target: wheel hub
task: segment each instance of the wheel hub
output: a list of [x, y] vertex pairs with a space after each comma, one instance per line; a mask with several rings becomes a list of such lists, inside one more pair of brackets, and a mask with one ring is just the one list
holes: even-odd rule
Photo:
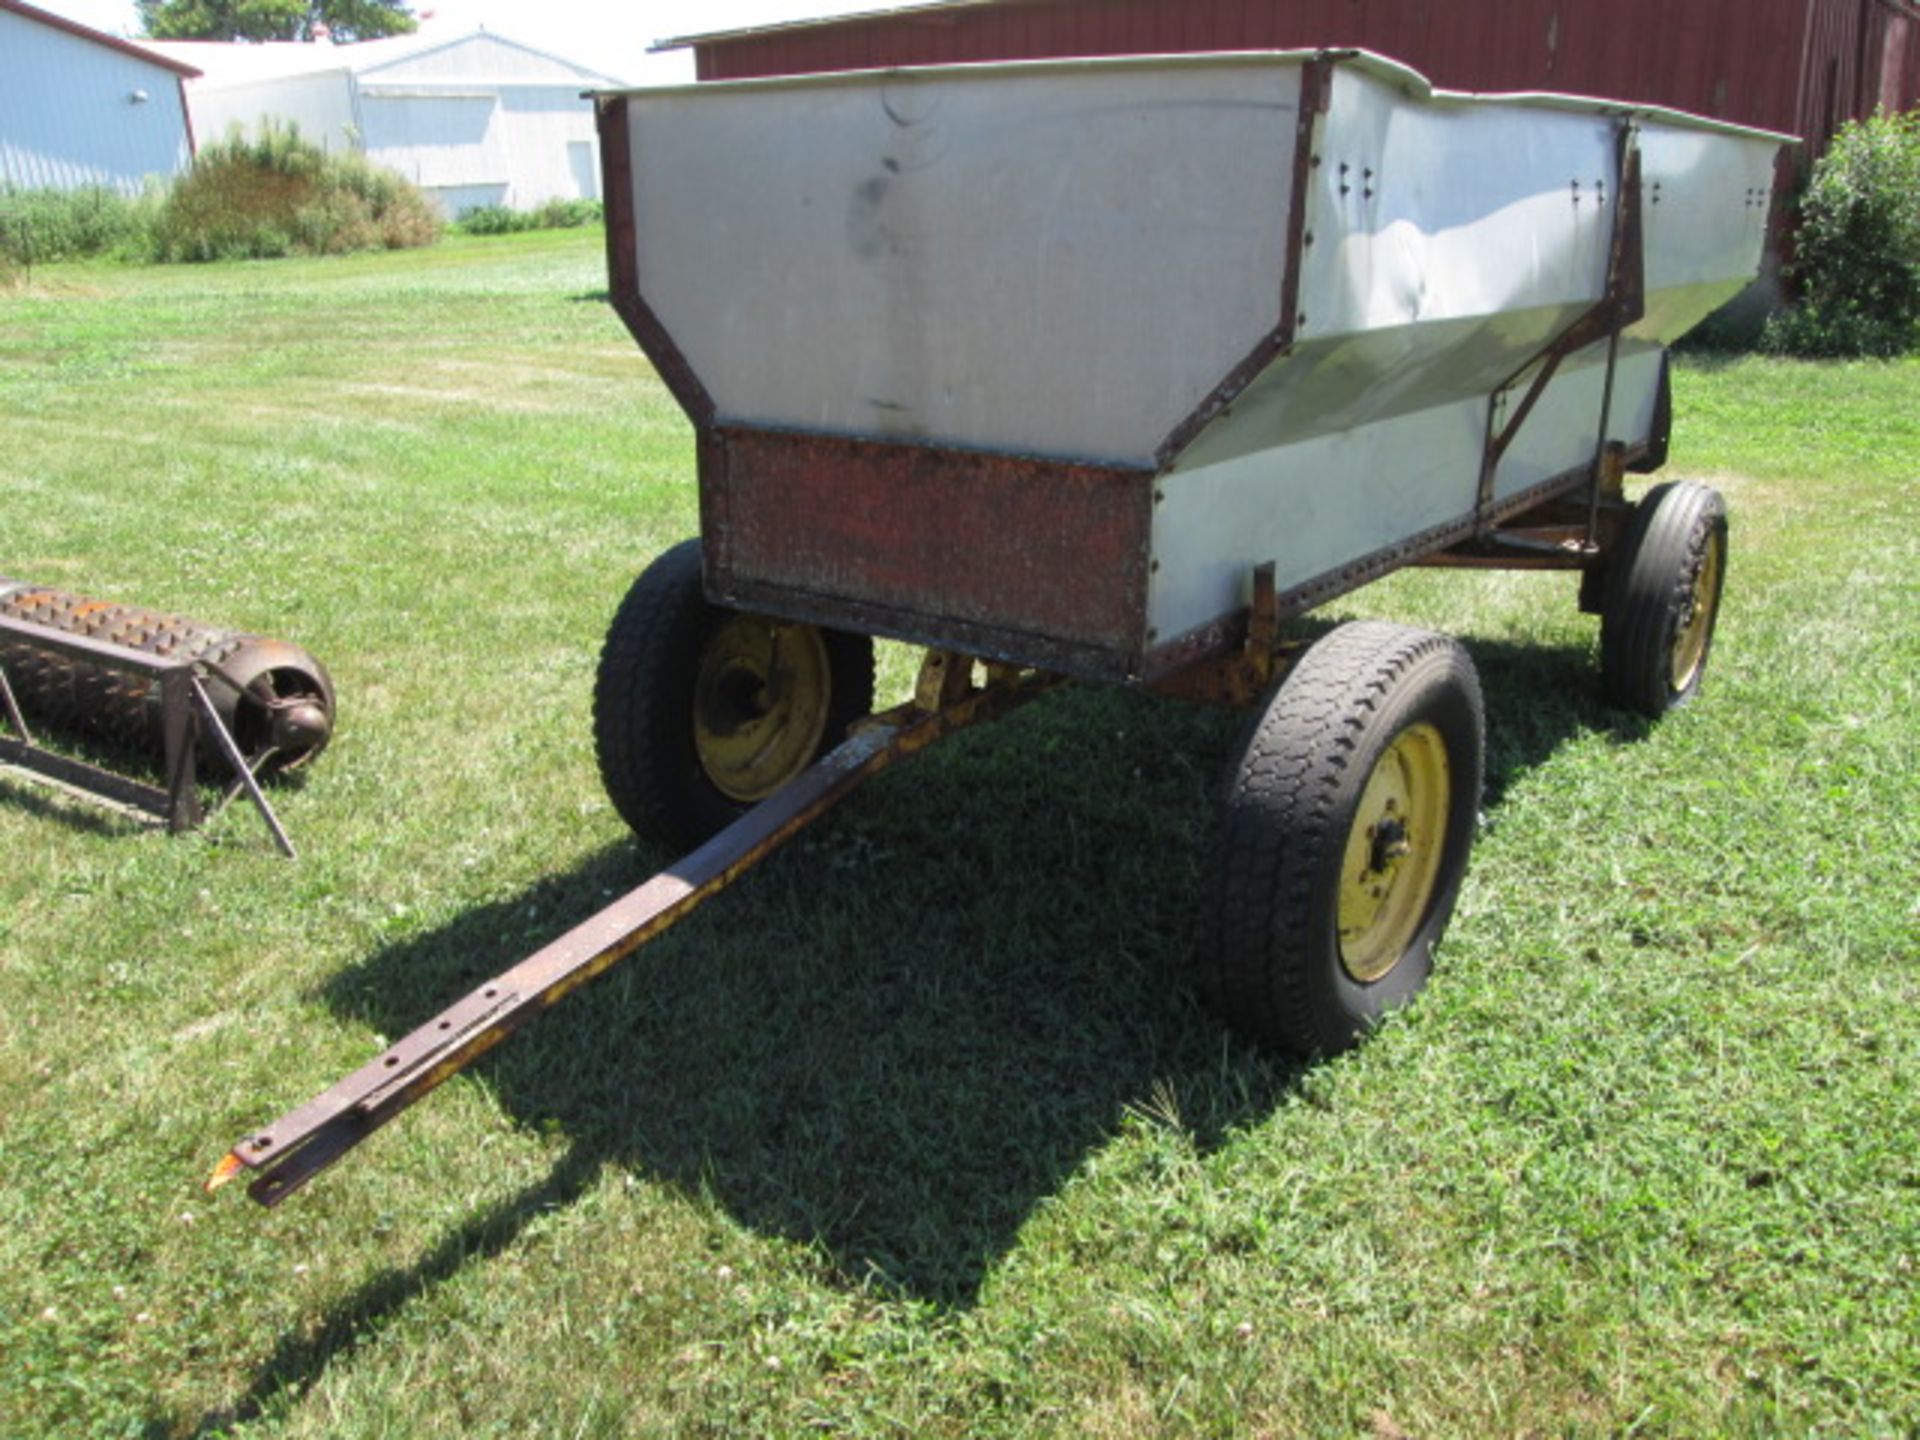
[[712, 784], [732, 800], [751, 804], [768, 797], [800, 772], [818, 750], [831, 708], [831, 669], [823, 637], [813, 626], [785, 624], [753, 616], [733, 615], [713, 634], [703, 651], [695, 689], [693, 723], [695, 752]]
[[1687, 611], [1676, 628], [1670, 661], [1670, 684], [1676, 694], [1684, 692], [1693, 684], [1704, 662], [1717, 603], [1723, 559], [1721, 538], [1716, 534], [1710, 536], [1688, 595]]
[[1345, 845], [1338, 902], [1338, 936], [1342, 965], [1354, 980], [1370, 984], [1390, 973], [1410, 948], [1429, 912], [1439, 874], [1451, 797], [1451, 783], [1444, 739], [1432, 724], [1421, 723], [1403, 730], [1381, 755], [1367, 779]]

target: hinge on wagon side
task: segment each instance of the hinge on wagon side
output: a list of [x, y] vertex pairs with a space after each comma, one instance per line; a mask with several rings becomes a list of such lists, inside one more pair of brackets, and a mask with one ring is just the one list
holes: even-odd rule
[[931, 715], [947, 710], [967, 697], [973, 688], [974, 657], [950, 650], [930, 649], [925, 653], [916, 681], [913, 704], [922, 713]]
[[1153, 683], [1154, 691], [1202, 703], [1244, 708], [1261, 700], [1285, 666], [1286, 656], [1280, 641], [1280, 613], [1274, 561], [1267, 561], [1254, 569], [1245, 637], [1240, 647], [1217, 659], [1199, 661]]

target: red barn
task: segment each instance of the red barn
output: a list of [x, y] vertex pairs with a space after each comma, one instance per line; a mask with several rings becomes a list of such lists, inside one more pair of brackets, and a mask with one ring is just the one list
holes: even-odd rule
[[1554, 90], [1658, 105], [1803, 136], [1817, 155], [1844, 120], [1920, 104], [1920, 5], [1911, 0], [1364, 0], [951, 0], [870, 14], [692, 37], [661, 48], [694, 48], [699, 79], [715, 80], [886, 67], [1075, 56], [1247, 49], [1362, 48], [1401, 60], [1445, 88], [1478, 91]]

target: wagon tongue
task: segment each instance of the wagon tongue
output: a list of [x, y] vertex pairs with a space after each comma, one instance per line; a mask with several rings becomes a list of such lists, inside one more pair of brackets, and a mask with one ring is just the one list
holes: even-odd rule
[[1011, 674], [956, 698], [942, 697], [935, 709], [911, 704], [875, 718], [830, 754], [695, 850], [553, 942], [475, 990], [314, 1099], [239, 1141], [204, 1182], [210, 1192], [253, 1170], [249, 1194], [264, 1205], [276, 1205], [379, 1128], [554, 1004], [646, 943], [746, 872], [873, 775], [957, 729], [996, 716], [1051, 687], [1051, 676]]

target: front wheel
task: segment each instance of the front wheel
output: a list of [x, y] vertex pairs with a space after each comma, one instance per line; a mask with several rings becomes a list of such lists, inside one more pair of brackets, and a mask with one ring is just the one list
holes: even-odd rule
[[849, 726], [873, 707], [873, 652], [870, 638], [718, 607], [704, 597], [700, 541], [689, 540], [664, 553], [637, 578], [612, 622], [600, 660], [594, 695], [595, 742], [603, 783], [617, 811], [639, 837], [676, 850], [690, 850], [787, 783], [844, 738]]
[[1617, 557], [1609, 561], [1602, 617], [1602, 674], [1607, 694], [1616, 704], [1655, 719], [1688, 702], [1699, 689], [1709, 657], [1726, 572], [1728, 519], [1720, 493], [1697, 482], [1681, 481], [1656, 486], [1639, 502]]
[[1367, 622], [1343, 625], [1309, 649], [1250, 725], [1229, 775], [1215, 896], [1214, 953], [1202, 962], [1208, 988], [1224, 1019], [1258, 1041], [1302, 1054], [1331, 1053], [1350, 1047], [1388, 1010], [1408, 1000], [1424, 985], [1462, 883], [1476, 823], [1483, 768], [1484, 708], [1476, 672], [1464, 649], [1446, 637], [1390, 624]]

